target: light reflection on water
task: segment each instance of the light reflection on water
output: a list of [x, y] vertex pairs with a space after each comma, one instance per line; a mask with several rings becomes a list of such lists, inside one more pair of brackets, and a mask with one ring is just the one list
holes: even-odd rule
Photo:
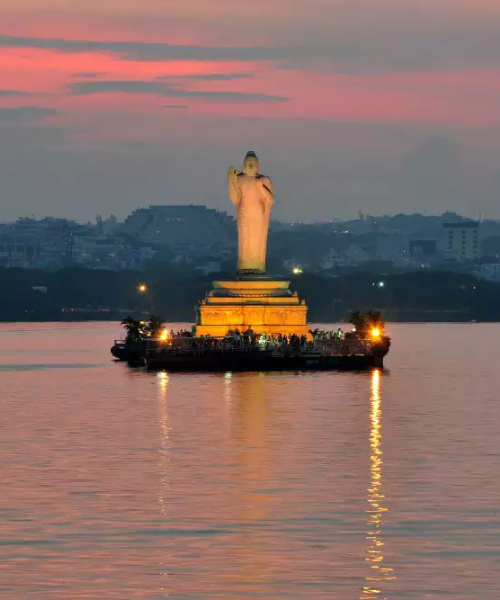
[[[497, 360], [500, 353], [499, 325], [393, 325], [390, 331], [396, 341], [388, 361], [390, 372], [352, 373], [178, 375], [131, 370], [109, 359], [110, 340], [119, 337], [119, 326], [91, 323], [71, 326], [2, 325], [9, 334], [0, 336], [0, 377], [0, 443], [2, 471], [0, 501], [0, 598], [16, 600], [37, 596], [44, 600], [142, 599], [315, 599], [334, 598], [437, 600], [442, 597], [464, 600], [495, 598], [500, 587], [500, 541], [498, 459], [500, 451]], [[463, 343], [466, 338], [476, 350], [472, 355]], [[29, 344], [29, 361], [22, 352]]]
[[[169, 515], [168, 508], [170, 469], [170, 451], [171, 449], [169, 437], [168, 414], [168, 399], [167, 394], [168, 390], [169, 376], [166, 372], [160, 372], [157, 374], [160, 394], [160, 429], [159, 466], [159, 476], [160, 480], [158, 501], [159, 501], [161, 517], [164, 522], [168, 522]], [[159, 562], [159, 570], [162, 581], [159, 589], [162, 594], [167, 592], [169, 586], [168, 577], [169, 553], [166, 551], [164, 560]]]
[[370, 471], [371, 475], [370, 487], [368, 489], [368, 502], [369, 506], [367, 522], [368, 526], [367, 539], [370, 543], [366, 560], [370, 567], [371, 573], [366, 578], [367, 584], [363, 587], [360, 600], [369, 600], [373, 598], [386, 598], [385, 582], [396, 580], [393, 569], [384, 565], [384, 542], [382, 538], [382, 524], [387, 521], [387, 508], [383, 507], [384, 496], [382, 489], [382, 468], [383, 462], [382, 439], [382, 410], [381, 387], [381, 372], [378, 368], [371, 372], [370, 419], [370, 445], [371, 453], [370, 457], [371, 465]]

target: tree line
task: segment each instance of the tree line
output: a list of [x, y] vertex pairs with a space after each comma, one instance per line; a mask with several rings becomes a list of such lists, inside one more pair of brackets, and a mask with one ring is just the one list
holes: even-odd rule
[[[204, 297], [214, 279], [231, 277], [230, 273], [207, 276], [188, 269], [160, 269], [144, 271], [110, 271], [69, 268], [52, 271], [0, 268], [0, 321], [18, 321], [100, 319], [121, 320], [127, 316], [156, 314], [169, 321], [194, 321], [196, 303]], [[450, 272], [409, 272], [388, 275], [357, 273], [334, 278], [306, 273], [291, 277], [291, 287], [308, 304], [310, 322], [334, 322], [342, 319], [354, 311], [381, 310], [386, 320], [461, 320], [500, 321], [500, 284], [482, 281], [472, 276]], [[138, 291], [141, 284], [145, 286], [144, 292]]]

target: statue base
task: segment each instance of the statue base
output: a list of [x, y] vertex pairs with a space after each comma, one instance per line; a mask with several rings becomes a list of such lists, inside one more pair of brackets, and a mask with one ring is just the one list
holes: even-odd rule
[[232, 280], [213, 282], [213, 288], [197, 306], [197, 315], [196, 336], [224, 336], [231, 330], [245, 331], [249, 329], [259, 333], [305, 336], [310, 339], [309, 327], [307, 323], [307, 307], [304, 301], [300, 301], [297, 294], [289, 289], [290, 282], [269, 277], [263, 274], [239, 274]]

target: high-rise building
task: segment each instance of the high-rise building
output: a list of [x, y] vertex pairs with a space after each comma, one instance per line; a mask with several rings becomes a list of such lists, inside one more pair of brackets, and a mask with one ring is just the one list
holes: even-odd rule
[[453, 258], [459, 260], [472, 260], [478, 258], [479, 254], [479, 222], [473, 221], [461, 221], [463, 222], [444, 223], [443, 226], [446, 231], [445, 244], [445, 255], [449, 258]]

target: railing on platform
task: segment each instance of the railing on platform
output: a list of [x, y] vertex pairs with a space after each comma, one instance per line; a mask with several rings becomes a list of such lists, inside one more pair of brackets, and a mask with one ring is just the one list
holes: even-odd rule
[[331, 340], [314, 340], [314, 349], [324, 355], [338, 355], [342, 356], [365, 355], [369, 353], [373, 342], [369, 339], [335, 339]]
[[146, 357], [172, 355], [191, 355], [196, 356], [226, 354], [245, 354], [264, 351], [271, 352], [275, 355], [289, 356], [293, 355], [352, 356], [369, 354], [372, 343], [370, 339], [347, 339], [315, 340], [304, 344], [298, 343], [281, 343], [274, 340], [267, 340], [263, 343], [258, 341], [247, 341], [242, 338], [213, 337], [201, 338], [185, 337], [187, 338], [172, 338], [166, 341], [154, 340], [147, 340]]

